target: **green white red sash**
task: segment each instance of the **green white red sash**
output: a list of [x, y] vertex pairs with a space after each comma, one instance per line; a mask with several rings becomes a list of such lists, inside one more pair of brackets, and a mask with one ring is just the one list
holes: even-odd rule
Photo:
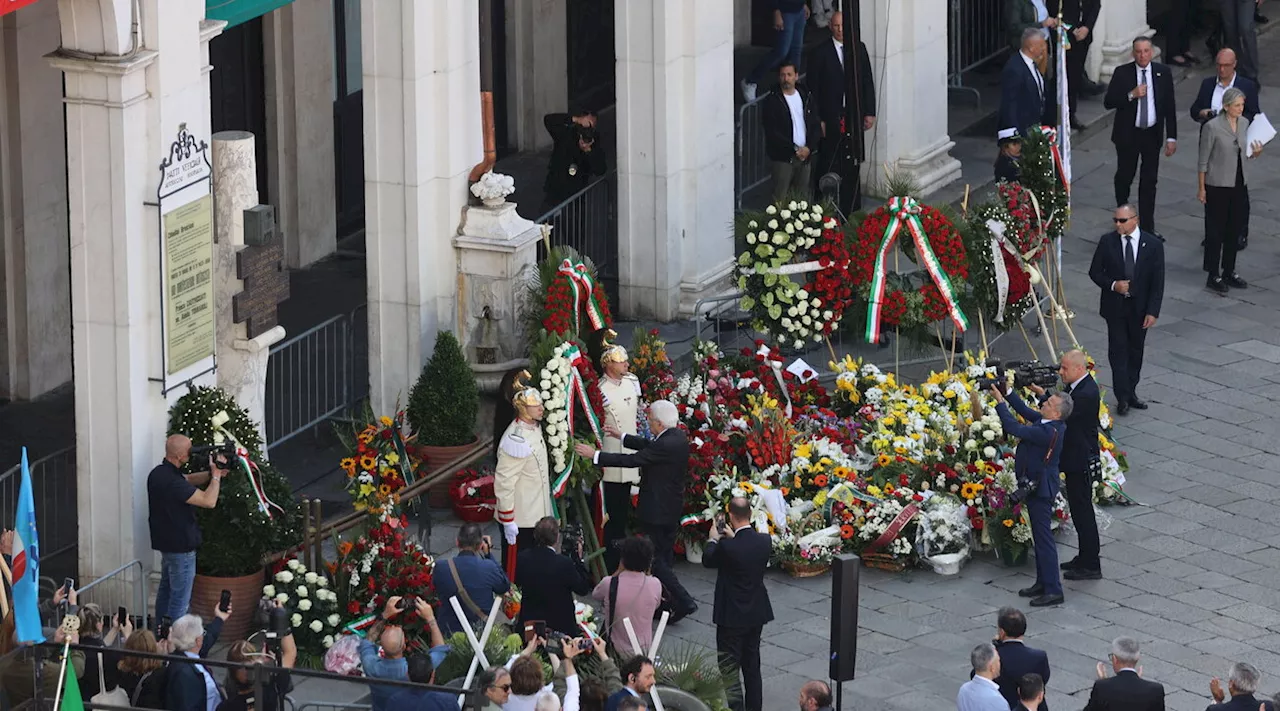
[[1049, 144], [1050, 150], [1054, 163], [1055, 171], [1066, 193], [1070, 194], [1071, 187], [1068, 180], [1059, 145], [1057, 128], [1050, 126], [1041, 126], [1040, 130], [1045, 137]]
[[[564, 395], [568, 414], [566, 424], [568, 431], [567, 446], [572, 447], [575, 433], [574, 417], [575, 401], [583, 411], [598, 445], [602, 446], [602, 430], [599, 420], [591, 406], [585, 384], [577, 367], [579, 363], [584, 361], [585, 357], [577, 345], [571, 344], [560, 357], [568, 361], [570, 366], [565, 385]], [[552, 482], [552, 495], [557, 498], [561, 497], [565, 491], [573, 468], [575, 456], [566, 457], [564, 471], [556, 472]]]
[[888, 204], [890, 220], [885, 230], [874, 264], [867, 314], [866, 338], [869, 343], [879, 342], [881, 326], [882, 306], [888, 280], [887, 259], [896, 243], [899, 232], [905, 227], [911, 236], [919, 259], [937, 287], [953, 321], [960, 331], [968, 330], [968, 322], [959, 307], [956, 294], [948, 276], [940, 261], [932, 249], [919, 216], [920, 206], [913, 197], [892, 197]]
[[606, 326], [603, 309], [595, 295], [595, 284], [588, 268], [581, 262], [574, 263], [565, 258], [557, 271], [568, 278], [574, 296], [574, 319], [575, 333], [580, 331], [580, 311], [585, 309], [588, 318], [594, 330], [599, 330]]

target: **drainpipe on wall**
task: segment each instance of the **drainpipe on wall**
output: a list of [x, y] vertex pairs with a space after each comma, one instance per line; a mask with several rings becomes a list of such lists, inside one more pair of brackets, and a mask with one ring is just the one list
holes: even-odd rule
[[472, 169], [469, 178], [470, 182], [475, 183], [487, 172], [492, 169], [496, 161], [496, 144], [493, 105], [493, 31], [493, 21], [492, 17], [493, 7], [491, 0], [480, 0], [479, 5], [481, 111], [484, 153], [484, 159]]

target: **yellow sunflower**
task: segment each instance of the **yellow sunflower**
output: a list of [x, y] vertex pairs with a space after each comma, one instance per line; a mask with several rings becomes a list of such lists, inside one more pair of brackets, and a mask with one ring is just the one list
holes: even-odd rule
[[877, 456], [876, 461], [877, 466], [886, 466], [892, 462], [892, 458], [886, 453], [882, 453]]
[[372, 471], [375, 467], [377, 463], [376, 457], [370, 455], [366, 455], [360, 458], [360, 466], [363, 470]]
[[356, 465], [355, 459], [350, 457], [342, 459], [340, 463], [340, 467], [345, 470], [349, 472], [354, 472]]
[[369, 444], [373, 438], [373, 434], [367, 432], [363, 432], [356, 437], [358, 441], [363, 444]]
[[380, 419], [380, 423], [385, 427], [389, 427], [393, 425], [393, 421], [391, 417], [387, 416], [382, 416]]
[[1011, 519], [1005, 519], [1001, 522], [1006, 528], [1010, 528], [1014, 525], [1014, 521]]

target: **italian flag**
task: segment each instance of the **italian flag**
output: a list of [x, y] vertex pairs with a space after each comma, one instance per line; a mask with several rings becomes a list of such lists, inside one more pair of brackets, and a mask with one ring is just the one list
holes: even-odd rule
[[84, 711], [84, 705], [81, 695], [77, 678], [75, 677], [74, 670], [69, 658], [69, 649], [64, 649], [64, 661], [61, 667], [61, 678], [59, 682], [61, 689], [61, 700], [58, 711]]

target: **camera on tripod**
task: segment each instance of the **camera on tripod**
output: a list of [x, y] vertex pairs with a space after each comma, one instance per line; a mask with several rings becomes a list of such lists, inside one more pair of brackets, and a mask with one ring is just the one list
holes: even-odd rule
[[987, 359], [985, 367], [997, 369], [994, 377], [984, 377], [979, 382], [979, 386], [984, 390], [996, 386], [1004, 387], [1009, 382], [1009, 373], [1013, 373], [1013, 387], [1019, 389], [1034, 385], [1046, 388], [1054, 387], [1058, 381], [1058, 364], [1042, 364], [1038, 360], [1024, 361], [1012, 361], [1004, 362], [999, 359]]
[[190, 455], [191, 460], [202, 460], [212, 455], [218, 467], [223, 468], [227, 468], [236, 455], [234, 444], [228, 441], [220, 444], [191, 446]]

